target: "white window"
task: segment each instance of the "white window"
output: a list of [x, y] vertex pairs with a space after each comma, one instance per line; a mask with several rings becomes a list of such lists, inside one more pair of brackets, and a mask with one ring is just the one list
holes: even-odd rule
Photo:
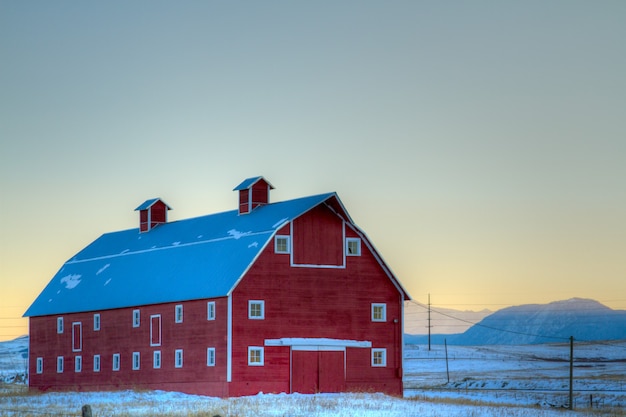
[[264, 319], [264, 301], [260, 300], [249, 300], [249, 319]]
[[207, 320], [215, 320], [215, 302], [213, 301], [209, 302], [207, 302]]
[[100, 329], [100, 315], [99, 313], [95, 313], [93, 317], [93, 327], [94, 331], [99, 331]]
[[386, 365], [386, 349], [384, 348], [374, 348], [376, 349], [372, 349], [372, 356], [371, 363], [372, 367], [385, 367]]
[[135, 327], [135, 328], [140, 326], [140, 310], [136, 309], [137, 310], [133, 310], [133, 327]]
[[64, 360], [63, 356], [58, 356], [57, 359], [57, 373], [63, 373], [63, 370]]
[[82, 370], [82, 356], [76, 356], [75, 359], [75, 372], [81, 372]]
[[119, 371], [120, 369], [120, 354], [118, 353], [114, 354], [113, 355], [112, 371]]
[[93, 371], [96, 372], [100, 372], [101, 366], [101, 364], [100, 355], [96, 354], [98, 355], [94, 355], [93, 360]]
[[62, 334], [64, 331], [64, 324], [63, 317], [58, 317], [57, 320], [57, 332], [58, 334]]
[[140, 368], [140, 352], [133, 352], [132, 357], [132, 369], [135, 370], [139, 370]]
[[374, 322], [386, 322], [386, 304], [382, 303], [372, 303], [371, 308], [371, 320]]
[[212, 348], [207, 348], [207, 366], [215, 366], [215, 348], [211, 347]]
[[358, 238], [346, 238], [346, 254], [349, 256], [360, 256], [361, 254], [361, 240]]
[[264, 366], [264, 351], [263, 347], [251, 346], [253, 347], [248, 347], [248, 366]]
[[150, 333], [151, 341], [150, 346], [161, 346], [161, 315], [151, 315], [150, 318]]
[[153, 368], [156, 369], [160, 369], [161, 367], [161, 352], [159, 351], [154, 351], [153, 354]]
[[281, 236], [279, 235], [275, 237], [275, 253], [286, 254], [290, 253], [290, 240], [289, 236]]
[[183, 321], [183, 305], [176, 305], [175, 308], [175, 322], [178, 323], [182, 323]]
[[183, 366], [183, 351], [182, 349], [179, 349], [175, 350], [175, 367], [178, 368], [182, 368]]
[[36, 373], [39, 374], [43, 373], [43, 359], [42, 357], [38, 357], [36, 360]]

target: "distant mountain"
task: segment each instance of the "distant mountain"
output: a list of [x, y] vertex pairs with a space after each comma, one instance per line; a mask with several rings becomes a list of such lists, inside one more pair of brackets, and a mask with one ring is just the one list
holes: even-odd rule
[[[431, 333], [440, 335], [459, 334], [470, 328], [473, 324], [478, 322], [494, 312], [486, 309], [480, 311], [460, 310], [432, 307], [431, 310]], [[428, 334], [428, 306], [414, 301], [406, 301], [404, 309], [404, 333], [412, 335], [423, 335]]]
[[463, 333], [448, 338], [447, 343], [458, 345], [489, 345], [498, 344], [502, 345], [547, 343], [563, 341], [572, 336], [579, 341], [608, 340], [626, 339], [626, 310], [614, 310], [594, 300], [577, 298], [568, 300], [554, 302], [547, 304], [533, 304], [510, 307], [498, 311], [486, 317]]

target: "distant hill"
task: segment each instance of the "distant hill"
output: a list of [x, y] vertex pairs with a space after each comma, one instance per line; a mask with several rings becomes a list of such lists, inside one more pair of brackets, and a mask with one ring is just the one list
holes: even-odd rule
[[[614, 310], [594, 300], [577, 298], [553, 302], [548, 304], [531, 304], [511, 307], [500, 310], [486, 317], [463, 333], [456, 335], [446, 335], [447, 343], [457, 345], [511, 345], [549, 343], [565, 340], [571, 336], [579, 341], [612, 340], [626, 339], [626, 310]], [[412, 343], [424, 343], [423, 341], [408, 337], [407, 342]], [[438, 336], [431, 340], [432, 344], [442, 342], [442, 337]]]

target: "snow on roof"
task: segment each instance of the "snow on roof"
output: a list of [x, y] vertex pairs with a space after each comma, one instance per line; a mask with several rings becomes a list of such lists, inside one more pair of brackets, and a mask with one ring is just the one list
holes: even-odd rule
[[147, 233], [139, 233], [139, 228], [104, 234], [86, 247], [65, 263], [25, 313], [25, 316], [37, 316], [109, 309], [179, 301], [227, 296], [277, 231], [286, 221], [290, 221], [332, 197], [338, 198], [334, 192], [260, 206], [247, 216], [240, 216], [236, 210], [167, 223]]

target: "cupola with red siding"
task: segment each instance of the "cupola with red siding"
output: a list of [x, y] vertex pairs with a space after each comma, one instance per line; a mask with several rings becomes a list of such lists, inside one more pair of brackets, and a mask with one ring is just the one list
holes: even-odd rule
[[154, 198], [146, 201], [134, 210], [139, 212], [140, 217], [139, 220], [139, 228], [141, 233], [149, 231], [160, 224], [163, 224], [167, 222], [167, 211], [172, 209], [160, 198]]
[[269, 196], [270, 190], [275, 188], [261, 176], [250, 178], [243, 181], [243, 182], [233, 189], [233, 191], [239, 191], [239, 214], [243, 214], [250, 213], [255, 208], [265, 204], [269, 204]]

